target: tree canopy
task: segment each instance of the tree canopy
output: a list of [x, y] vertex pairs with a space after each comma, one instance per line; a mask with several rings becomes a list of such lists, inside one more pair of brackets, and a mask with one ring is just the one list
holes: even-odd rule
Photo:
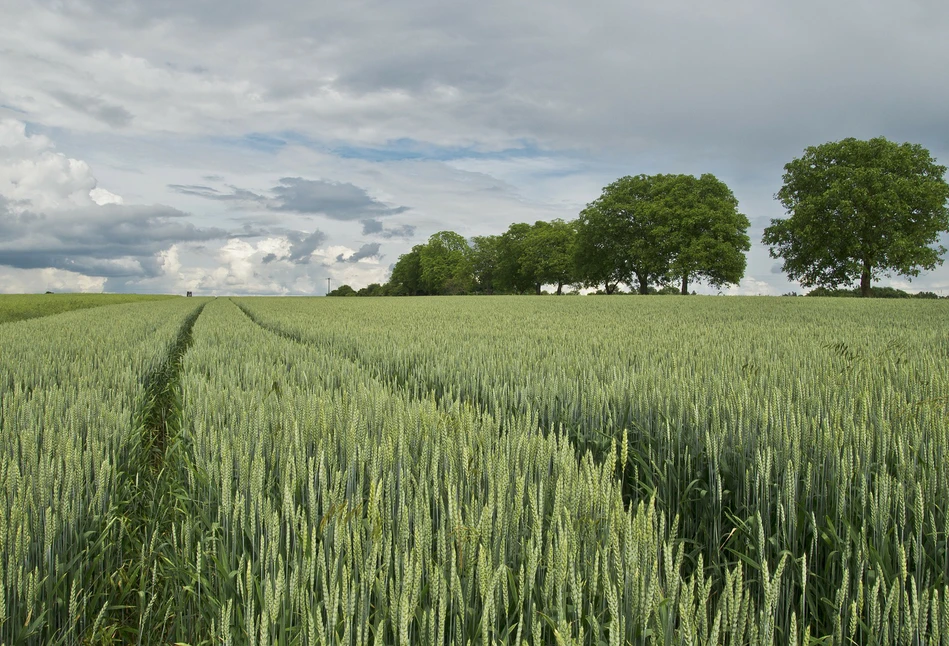
[[389, 282], [378, 291], [380, 295], [418, 295], [461, 294], [471, 292], [475, 285], [472, 250], [465, 238], [459, 234], [451, 231], [442, 231], [432, 235], [425, 244], [415, 245], [410, 252], [401, 256], [393, 267]]
[[357, 291], [347, 284], [344, 284], [331, 291], [327, 293], [327, 296], [338, 297], [357, 296]]
[[426, 244], [419, 249], [420, 273], [421, 287], [429, 294], [463, 294], [471, 291], [474, 284], [472, 265], [471, 250], [465, 238], [459, 234], [451, 231], [441, 231], [431, 236]]
[[747, 266], [745, 254], [750, 248], [750, 239], [746, 233], [750, 223], [746, 216], [738, 212], [738, 202], [728, 186], [711, 174], [704, 174], [699, 178], [689, 175], [661, 175], [655, 178], [656, 185], [650, 200], [650, 208], [658, 212], [653, 216], [665, 234], [663, 248], [668, 257], [669, 275], [681, 285], [681, 294], [687, 294], [690, 281], [701, 280], [715, 287], [739, 283]]
[[519, 294], [530, 293], [534, 291], [535, 278], [532, 269], [525, 256], [529, 243], [528, 239], [531, 229], [531, 225], [527, 223], [515, 223], [510, 225], [507, 231], [499, 237], [498, 246], [497, 268], [495, 282], [496, 291], [500, 293], [515, 293]]
[[624, 176], [603, 189], [602, 195], [581, 212], [577, 225], [576, 257], [579, 274], [588, 285], [603, 284], [610, 294], [618, 283], [635, 284], [640, 295], [648, 293], [651, 283], [662, 285], [675, 281], [681, 285], [681, 294], [687, 294], [690, 281], [704, 280], [715, 286], [741, 281], [745, 267], [745, 253], [751, 246], [747, 235], [748, 219], [738, 211], [738, 202], [728, 187], [710, 173], [697, 178], [689, 175]]
[[426, 293], [422, 290], [421, 267], [421, 251], [424, 245], [415, 245], [409, 253], [401, 255], [393, 268], [388, 284], [392, 295], [407, 296], [420, 295]]
[[838, 288], [859, 282], [862, 296], [871, 296], [871, 280], [893, 273], [911, 278], [940, 264], [946, 249], [938, 244], [939, 233], [949, 230], [949, 187], [944, 178], [946, 167], [939, 165], [926, 149], [917, 144], [899, 144], [880, 137], [865, 141], [850, 138], [807, 148], [803, 156], [786, 164], [783, 186], [776, 196], [791, 217], [772, 220], [763, 237], [772, 257], [783, 259], [783, 272], [806, 287]]
[[494, 237], [490, 242], [482, 237], [478, 239], [479, 248], [487, 249], [488, 244], [492, 245], [494, 263], [492, 292], [505, 293], [541, 293], [543, 285], [557, 285], [557, 295], [561, 294], [563, 286], [575, 282], [574, 249], [576, 233], [574, 223], [557, 219], [550, 222], [538, 221], [532, 225], [525, 223], [513, 223], [503, 235]]
[[538, 294], [544, 284], [557, 285], [556, 295], [561, 295], [564, 285], [573, 283], [575, 279], [575, 263], [574, 253], [576, 237], [576, 228], [574, 224], [557, 219], [550, 222], [536, 221], [528, 234], [523, 254], [525, 266], [529, 266]]
[[377, 295], [476, 294], [541, 294], [544, 285], [555, 285], [558, 296], [566, 285], [603, 286], [606, 293], [615, 293], [621, 284], [635, 285], [639, 294], [670, 292], [674, 283], [687, 295], [690, 281], [701, 280], [716, 286], [740, 281], [745, 268], [745, 253], [750, 247], [747, 218], [738, 211], [738, 203], [728, 186], [709, 173], [698, 178], [688, 175], [624, 176], [611, 184], [571, 222], [559, 220], [511, 224], [503, 234], [472, 237], [470, 241], [452, 231], [438, 232], [397, 260], [388, 283], [370, 292]]
[[498, 288], [499, 276], [499, 263], [501, 255], [501, 237], [497, 235], [489, 235], [472, 237], [472, 267], [475, 283], [475, 292], [486, 294], [494, 294]]
[[664, 237], [666, 233], [661, 222], [655, 219], [657, 212], [649, 207], [654, 179], [645, 175], [622, 177], [603, 189], [601, 196], [591, 203], [581, 212], [577, 222], [576, 262], [579, 276], [587, 286], [604, 285], [606, 293], [612, 293], [620, 283], [636, 284], [640, 294], [647, 294], [649, 283], [662, 283], [666, 278], [669, 267], [668, 259], [664, 250]]

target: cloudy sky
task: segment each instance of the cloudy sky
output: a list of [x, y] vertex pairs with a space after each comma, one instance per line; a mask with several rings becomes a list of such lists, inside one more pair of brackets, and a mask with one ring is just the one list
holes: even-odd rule
[[[759, 241], [763, 227], [784, 212], [774, 200], [785, 163], [811, 145], [848, 137], [883, 137], [924, 144], [942, 164], [949, 162], [948, 4], [941, 0], [719, 0], [603, 0], [594, 4], [563, 0], [458, 2], [423, 0], [329, 2], [224, 0], [3, 0], [0, 36], [0, 292], [67, 291], [323, 294], [327, 278], [358, 287], [383, 280], [397, 257], [438, 230], [451, 229], [468, 236], [502, 232], [511, 222], [573, 217], [610, 182], [628, 173], [712, 173], [730, 185], [752, 223], [748, 272], [734, 293], [777, 294], [799, 288], [786, 280]], [[949, 264], [910, 283], [894, 277], [890, 285], [949, 293]]]

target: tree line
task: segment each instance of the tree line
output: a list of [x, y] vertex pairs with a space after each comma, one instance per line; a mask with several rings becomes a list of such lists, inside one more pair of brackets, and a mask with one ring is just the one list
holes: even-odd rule
[[626, 176], [612, 183], [572, 221], [558, 220], [511, 224], [503, 234], [466, 238], [453, 231], [440, 231], [398, 258], [387, 284], [374, 284], [357, 292], [345, 284], [329, 295], [541, 294], [545, 285], [553, 286], [559, 296], [567, 286], [597, 288], [607, 294], [615, 293], [621, 284], [635, 285], [641, 295], [675, 286], [684, 295], [697, 281], [716, 286], [739, 283], [746, 267], [745, 253], [750, 247], [747, 217], [738, 211], [738, 202], [730, 189], [712, 174], [697, 177], [689, 175]]
[[[601, 196], [586, 206], [575, 220], [511, 224], [505, 233], [467, 239], [453, 231], [441, 231], [397, 259], [387, 284], [373, 284], [357, 292], [345, 284], [329, 295], [541, 294], [544, 285], [556, 286], [558, 296], [566, 286], [595, 288], [610, 295], [626, 284], [640, 294], [673, 290], [688, 295], [690, 286], [701, 281], [716, 288], [738, 283], [745, 273], [749, 221], [729, 187], [713, 175], [656, 175], [624, 176], [603, 189]], [[949, 185], [945, 180], [946, 170], [920, 144], [897, 144], [880, 137], [866, 141], [848, 139], [806, 148], [803, 156], [785, 165], [784, 184], [775, 197], [785, 207], [788, 217], [772, 219], [762, 238], [772, 257], [783, 260], [782, 270], [791, 279], [826, 296], [848, 294], [856, 283], [861, 297], [876, 295], [871, 283], [882, 275], [914, 277], [941, 264], [946, 249], [938, 244], [940, 235], [949, 229]]]

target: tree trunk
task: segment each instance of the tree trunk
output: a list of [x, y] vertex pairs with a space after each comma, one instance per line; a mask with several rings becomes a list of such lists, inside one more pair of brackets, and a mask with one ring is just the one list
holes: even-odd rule
[[639, 295], [648, 295], [648, 277], [644, 274], [637, 274], [638, 282], [639, 283], [638, 290]]
[[871, 297], [871, 284], [870, 265], [869, 261], [865, 260], [861, 277], [861, 297]]
[[616, 288], [616, 285], [612, 285], [607, 281], [605, 284], [605, 290], [607, 295], [609, 295], [613, 294]]
[[558, 282], [558, 285], [556, 293], [558, 296], [562, 295], [563, 282]]
[[542, 289], [542, 284], [540, 283], [535, 283], [535, 291], [536, 295], [541, 295]]
[[681, 288], [681, 295], [689, 295], [688, 288], [688, 274], [684, 274], [682, 277]]

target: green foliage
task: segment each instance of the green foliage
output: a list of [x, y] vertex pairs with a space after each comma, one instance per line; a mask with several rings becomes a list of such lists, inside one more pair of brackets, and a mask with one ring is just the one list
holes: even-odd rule
[[409, 253], [401, 255], [393, 268], [388, 284], [393, 295], [404, 296], [411, 296], [423, 294], [421, 273], [421, 251], [425, 245], [415, 245]]
[[[557, 285], [556, 294], [562, 294], [564, 285], [575, 284], [575, 253], [574, 249], [576, 234], [573, 224], [558, 219], [550, 222], [538, 221], [532, 225], [525, 223], [511, 224], [505, 233], [491, 241], [494, 259], [493, 284], [495, 293], [541, 294], [543, 284]], [[478, 244], [485, 245], [484, 240]]]
[[575, 264], [576, 230], [574, 224], [557, 219], [550, 222], [536, 221], [527, 234], [523, 250], [522, 264], [532, 276], [536, 286], [547, 284], [557, 285], [556, 295], [562, 295], [564, 286], [577, 282]]
[[338, 287], [327, 293], [327, 296], [336, 297], [340, 297], [353, 296], [357, 295], [357, 291], [347, 284], [343, 284]]
[[401, 256], [385, 289], [375, 291], [374, 295], [467, 294], [541, 293], [543, 284], [557, 285], [557, 295], [562, 294], [563, 286], [575, 283], [574, 249], [575, 231], [572, 223], [555, 220], [551, 222], [538, 221], [534, 225], [513, 223], [503, 235], [474, 237], [470, 244], [456, 232], [444, 231], [433, 235], [426, 244], [414, 247], [411, 253]]
[[339, 287], [329, 292], [326, 296], [337, 297], [347, 297], [352, 296], [367, 297], [388, 296], [392, 294], [393, 287], [389, 284], [384, 285], [377, 283], [372, 283], [364, 287], [356, 290], [347, 284], [340, 285]]
[[474, 284], [471, 250], [464, 237], [452, 231], [442, 231], [431, 236], [426, 244], [419, 249], [420, 286], [427, 294], [464, 294], [472, 291]]
[[688, 294], [689, 281], [703, 280], [714, 286], [738, 283], [743, 276], [746, 262], [744, 254], [751, 246], [746, 232], [749, 222], [737, 209], [739, 204], [728, 187], [712, 175], [706, 174], [698, 178], [686, 175], [627, 176], [604, 188], [602, 195], [581, 212], [577, 225], [578, 235], [576, 250], [578, 271], [589, 286], [604, 284], [608, 293], [612, 293], [618, 283], [635, 284], [640, 294], [649, 294], [649, 285], [678, 281], [682, 294]]
[[669, 275], [681, 285], [681, 294], [687, 295], [690, 281], [703, 281], [716, 288], [739, 283], [744, 274], [746, 263], [745, 253], [750, 249], [750, 240], [746, 232], [750, 224], [746, 216], [738, 212], [738, 202], [729, 188], [712, 174], [703, 174], [699, 179], [689, 175], [657, 176], [656, 185], [650, 196], [649, 208], [658, 212], [654, 219], [665, 223], [662, 244], [669, 258]]
[[496, 235], [472, 237], [472, 269], [476, 285], [476, 291], [485, 294], [492, 294], [503, 291], [500, 286], [499, 264], [501, 260], [501, 237]]
[[389, 295], [389, 291], [388, 286], [377, 283], [372, 283], [358, 290], [356, 294], [358, 296], [385, 296]]
[[524, 223], [515, 223], [510, 225], [508, 229], [500, 238], [498, 242], [498, 260], [495, 285], [499, 293], [514, 293], [518, 294], [537, 293], [539, 290], [534, 268], [528, 260], [528, 253], [530, 245], [531, 225]]
[[939, 233], [949, 230], [949, 187], [944, 178], [946, 168], [937, 164], [926, 149], [916, 144], [898, 144], [881, 137], [865, 141], [850, 138], [807, 148], [803, 156], [785, 165], [784, 184], [776, 196], [791, 216], [785, 219], [774, 219], [764, 233], [763, 242], [771, 247], [771, 257], [783, 259], [783, 271], [806, 287], [839, 288], [859, 281], [862, 296], [870, 296], [871, 281], [882, 275], [896, 274], [913, 277], [942, 263], [945, 248], [938, 244]]
[[604, 285], [606, 293], [613, 293], [620, 282], [637, 286], [641, 294], [648, 293], [648, 284], [665, 281], [669, 268], [669, 260], [664, 246], [667, 230], [657, 211], [649, 207], [655, 179], [644, 175], [623, 177], [604, 188], [601, 196], [582, 211], [577, 221], [576, 263], [579, 276], [587, 286]]
[[471, 292], [475, 284], [475, 277], [473, 271], [473, 253], [466, 240], [458, 234], [450, 231], [442, 231], [431, 236], [426, 244], [414, 246], [411, 252], [400, 257], [394, 267], [389, 281], [384, 291], [380, 288], [370, 295], [387, 295], [462, 294]]
[[541, 294], [545, 285], [555, 285], [558, 296], [566, 285], [603, 286], [607, 294], [617, 293], [619, 284], [637, 285], [640, 294], [648, 294], [650, 283], [679, 282], [682, 294], [688, 294], [689, 281], [702, 280], [716, 287], [741, 281], [745, 267], [745, 253], [750, 247], [747, 218], [737, 211], [738, 202], [727, 186], [708, 173], [699, 178], [683, 175], [668, 175], [623, 177], [604, 189], [602, 196], [585, 208], [576, 222], [559, 221], [511, 224], [503, 235], [475, 237], [470, 247], [459, 234], [443, 230], [401, 257], [393, 269], [387, 292], [396, 295], [485, 293], [490, 294]]
[[[938, 299], [939, 297], [935, 292], [927, 292], [911, 293], [891, 287], [886, 287], [871, 287], [870, 292], [870, 296], [874, 298], [907, 298]], [[862, 294], [860, 288], [848, 289], [831, 289], [823, 287], [819, 287], [807, 292], [806, 296], [823, 297], [860, 297]]]

